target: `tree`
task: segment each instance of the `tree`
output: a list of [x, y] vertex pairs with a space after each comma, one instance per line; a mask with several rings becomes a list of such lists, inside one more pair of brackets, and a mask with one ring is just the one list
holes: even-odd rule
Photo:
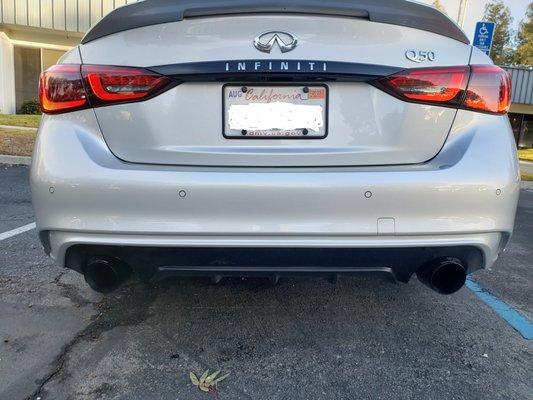
[[442, 13], [447, 14], [445, 9], [440, 0], [434, 0], [432, 5], [437, 9], [442, 12]]
[[513, 56], [513, 63], [521, 65], [533, 65], [533, 2], [531, 2], [528, 7], [526, 14], [526, 19], [521, 22], [517, 36], [517, 48]]
[[502, 0], [493, 0], [485, 6], [484, 20], [492, 22], [496, 24], [491, 53], [491, 57], [497, 65], [498, 64], [503, 65], [512, 63], [514, 52], [512, 48], [512, 32], [511, 28], [512, 20], [510, 9], [503, 4]]

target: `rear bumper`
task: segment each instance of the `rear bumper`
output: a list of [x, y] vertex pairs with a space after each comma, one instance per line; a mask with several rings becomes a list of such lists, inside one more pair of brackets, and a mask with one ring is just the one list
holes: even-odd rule
[[405, 237], [271, 237], [243, 236], [228, 237], [200, 236], [134, 235], [94, 234], [63, 232], [50, 232], [50, 243], [54, 257], [60, 264], [82, 272], [85, 261], [93, 257], [112, 257], [123, 260], [141, 276], [151, 276], [156, 273], [167, 275], [265, 276], [278, 276], [308, 274], [354, 274], [362, 272], [379, 272], [391, 275], [395, 281], [407, 282], [413, 273], [423, 265], [439, 257], [453, 257], [462, 261], [470, 274], [495, 260], [502, 244], [502, 234], [496, 233], [424, 237], [419, 236]]
[[37, 224], [43, 244], [60, 265], [78, 268], [67, 262], [66, 252], [73, 245], [124, 246], [137, 249], [198, 247], [221, 248], [353, 248], [362, 249], [475, 247], [483, 256], [469, 267], [470, 271], [491, 265], [511, 235], [519, 193], [519, 174], [514, 143], [506, 117], [459, 111], [455, 125], [445, 146], [436, 158], [424, 164], [380, 167], [288, 168], [211, 168], [128, 164], [117, 159], [109, 150], [100, 134], [92, 109], [59, 116], [44, 117], [35, 149], [31, 175], [31, 185]]

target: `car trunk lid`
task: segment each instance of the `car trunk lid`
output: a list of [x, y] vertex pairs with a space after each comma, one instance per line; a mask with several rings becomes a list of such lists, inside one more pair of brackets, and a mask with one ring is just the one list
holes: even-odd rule
[[[83, 63], [143, 67], [175, 78], [181, 83], [168, 91], [146, 101], [102, 107], [95, 110], [103, 134], [112, 152], [118, 157], [129, 162], [181, 165], [290, 167], [295, 166], [347, 166], [421, 163], [434, 157], [443, 146], [456, 114], [453, 108], [405, 102], [371, 85], [372, 80], [408, 68], [423, 66], [468, 65], [471, 47], [460, 41], [425, 30], [345, 16], [286, 14], [246, 14], [188, 18], [181, 21], [140, 27], [115, 33], [89, 41], [80, 47]], [[324, 107], [324, 128], [317, 137], [310, 135], [300, 140], [289, 138], [244, 137], [241, 141], [229, 135], [226, 123], [229, 115], [227, 91], [251, 87], [256, 90], [279, 88], [291, 84], [294, 90], [325, 88], [325, 98], [314, 105]], [[288, 33], [299, 39], [293, 51], [283, 52], [275, 41], [270, 53], [263, 52], [254, 47], [254, 38], [273, 30], [281, 34]], [[419, 56], [430, 53], [430, 57]]]

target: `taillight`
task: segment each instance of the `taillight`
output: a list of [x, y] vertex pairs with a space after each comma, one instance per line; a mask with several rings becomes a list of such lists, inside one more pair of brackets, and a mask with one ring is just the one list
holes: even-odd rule
[[80, 72], [80, 65], [64, 65], [56, 65], [41, 74], [39, 85], [39, 95], [41, 110], [45, 113], [57, 113], [85, 108], [89, 105]]
[[502, 69], [496, 66], [472, 66], [472, 72], [465, 98], [464, 103], [465, 108], [498, 114], [503, 114], [508, 112], [511, 101], [511, 82], [510, 75]]
[[406, 101], [428, 104], [433, 104], [458, 108], [462, 108], [497, 114], [503, 114], [507, 112], [510, 106], [511, 90], [511, 82], [507, 72], [496, 66], [462, 66], [460, 67], [443, 67], [406, 70], [373, 82], [374, 85], [399, 98]]
[[84, 65], [82, 68], [82, 75], [86, 81], [92, 95], [91, 104], [96, 103], [103, 104], [114, 102], [135, 101], [147, 98], [159, 93], [161, 89], [167, 87], [172, 81], [168, 78], [147, 70], [137, 68]]
[[75, 65], [66, 64], [54, 66], [41, 74], [39, 92], [42, 111], [46, 113], [57, 113], [121, 103], [146, 100], [168, 89], [173, 86], [174, 81], [169, 78], [141, 68], [105, 66], [87, 65]]
[[377, 82], [382, 84], [384, 89], [398, 96], [411, 101], [459, 105], [468, 83], [469, 67], [451, 68], [417, 69], [403, 71], [397, 74], [382, 79]]

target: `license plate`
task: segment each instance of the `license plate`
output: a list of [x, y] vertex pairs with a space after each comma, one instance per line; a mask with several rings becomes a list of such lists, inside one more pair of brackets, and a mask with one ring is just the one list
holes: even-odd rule
[[293, 139], [316, 139], [325, 138], [327, 134], [327, 117], [328, 91], [325, 85], [298, 86], [294, 85], [266, 86], [245, 86], [225, 85], [223, 89], [224, 137], [228, 138]]

